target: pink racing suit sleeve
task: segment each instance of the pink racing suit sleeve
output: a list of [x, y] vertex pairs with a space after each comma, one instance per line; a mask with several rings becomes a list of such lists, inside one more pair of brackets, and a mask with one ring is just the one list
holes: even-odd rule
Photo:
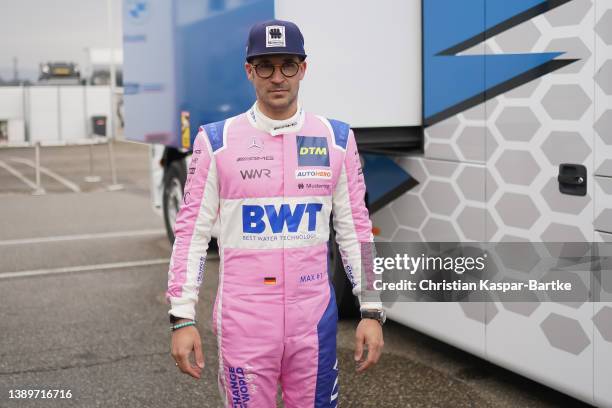
[[371, 299], [368, 295], [368, 301], [362, 300], [362, 276], [371, 277], [373, 272], [373, 241], [372, 227], [365, 201], [366, 188], [356, 143], [353, 131], [349, 130], [348, 138], [345, 155], [340, 175], [332, 197], [333, 226], [336, 233], [336, 238], [346, 273], [352, 285], [353, 294], [359, 298], [361, 310], [368, 309], [381, 309], [382, 305], [378, 299]]
[[174, 232], [175, 237], [168, 275], [168, 288], [165, 296], [171, 307], [168, 313], [178, 317], [195, 319], [195, 306], [198, 300], [199, 288], [204, 278], [206, 254], [211, 236], [211, 231], [218, 214], [219, 198], [216, 163], [212, 153], [212, 149], [204, 129], [200, 127], [200, 132], [196, 135], [184, 190], [183, 202], [177, 215]]

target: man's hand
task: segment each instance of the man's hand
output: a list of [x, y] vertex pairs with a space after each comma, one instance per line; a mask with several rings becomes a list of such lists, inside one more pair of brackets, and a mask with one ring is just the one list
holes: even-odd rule
[[[204, 359], [200, 336], [198, 331], [195, 326], [188, 326], [176, 330], [172, 332], [172, 336], [171, 353], [177, 364], [177, 366], [183, 373], [188, 374], [195, 378], [201, 378], [201, 371], [204, 366]], [[196, 365], [192, 365], [189, 359], [192, 350], [195, 354]], [[176, 323], [180, 323], [187, 320], [181, 320]]]
[[[361, 320], [356, 330], [356, 340], [354, 357], [356, 362], [358, 362], [357, 368], [357, 372], [363, 372], [371, 366], [377, 363], [380, 357], [384, 343], [383, 338], [382, 328], [379, 322], [373, 319], [368, 319], [366, 318]], [[367, 347], [367, 359], [363, 361], [364, 347], [364, 343]]]

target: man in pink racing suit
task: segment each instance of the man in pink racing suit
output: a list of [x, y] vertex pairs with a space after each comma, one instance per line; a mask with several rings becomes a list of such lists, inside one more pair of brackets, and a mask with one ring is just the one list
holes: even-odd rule
[[[277, 384], [281, 384], [286, 408], [335, 407], [338, 402], [338, 363], [336, 357], [337, 310], [333, 288], [328, 278], [328, 247], [330, 214], [346, 272], [353, 286], [353, 293], [360, 298], [363, 248], [370, 248], [373, 241], [370, 221], [364, 200], [365, 186], [354, 134], [347, 124], [304, 112], [297, 103], [299, 84], [305, 73], [306, 67], [303, 37], [296, 25], [288, 21], [273, 20], [253, 25], [249, 35], [245, 70], [256, 91], [257, 100], [250, 110], [240, 115], [201, 127], [195, 140], [184, 193], [184, 200], [175, 224], [175, 241], [170, 265], [167, 298], [171, 305], [170, 313], [173, 324], [188, 323], [194, 319], [199, 287], [203, 279], [205, 258], [214, 222], [219, 217], [219, 283], [213, 316], [213, 331], [217, 337], [219, 354], [219, 388], [226, 407], [275, 408]], [[362, 319], [357, 328], [355, 358], [359, 372], [378, 362], [383, 344], [382, 325], [384, 318], [380, 302], [361, 302]], [[172, 353], [181, 371], [199, 379], [204, 363], [200, 337], [195, 325], [173, 330]], [[189, 363], [190, 352], [195, 354], [196, 366]], [[364, 344], [368, 349], [368, 357], [364, 360]]]

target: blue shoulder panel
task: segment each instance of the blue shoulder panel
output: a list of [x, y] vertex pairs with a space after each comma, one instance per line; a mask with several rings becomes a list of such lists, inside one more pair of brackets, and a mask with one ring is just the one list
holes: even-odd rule
[[225, 124], [225, 120], [217, 122], [211, 123], [203, 126], [209, 139], [213, 152], [214, 152], [223, 147], [223, 133]]
[[332, 119], [329, 119], [329, 121], [333, 130], [334, 136], [335, 144], [345, 150], [348, 142], [348, 139], [350, 127], [347, 123]]

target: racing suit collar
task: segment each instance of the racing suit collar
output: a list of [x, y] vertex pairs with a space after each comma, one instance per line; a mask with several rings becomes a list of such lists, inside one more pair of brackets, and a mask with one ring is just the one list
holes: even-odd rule
[[248, 119], [252, 126], [269, 134], [275, 136], [287, 133], [297, 132], [301, 129], [304, 122], [304, 114], [303, 110], [299, 104], [298, 105], [296, 113], [290, 118], [282, 120], [278, 120], [272, 119], [263, 114], [259, 109], [256, 101], [247, 113]]

